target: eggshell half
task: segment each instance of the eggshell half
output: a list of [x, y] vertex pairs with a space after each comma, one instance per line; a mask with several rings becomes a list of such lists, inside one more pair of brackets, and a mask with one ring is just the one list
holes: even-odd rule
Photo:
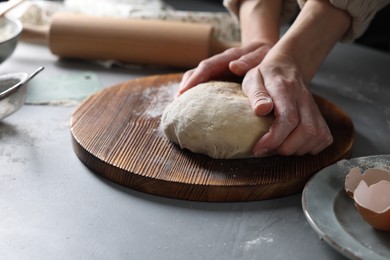
[[354, 195], [355, 205], [361, 215], [362, 215], [363, 219], [375, 228], [379, 230], [386, 231], [390, 231], [390, 181], [382, 180], [369, 186], [365, 181], [361, 181], [356, 189], [355, 188]]

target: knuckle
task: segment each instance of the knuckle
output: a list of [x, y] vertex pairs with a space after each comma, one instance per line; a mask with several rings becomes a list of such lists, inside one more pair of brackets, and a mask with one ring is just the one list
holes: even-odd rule
[[307, 139], [311, 139], [317, 137], [319, 137], [324, 134], [320, 132], [322, 131], [319, 131], [319, 129], [310, 124], [309, 125], [305, 125], [303, 129], [304, 129], [304, 135], [305, 135]]
[[333, 136], [329, 134], [328, 135], [319, 140], [318, 144], [310, 151], [310, 154], [315, 155], [319, 153], [325, 149], [326, 148], [333, 143]]
[[333, 137], [328, 127], [325, 125], [319, 129], [319, 131], [318, 135], [320, 140], [322, 140], [322, 144], [323, 143], [326, 145], [331, 145], [329, 144], [333, 143]]
[[304, 135], [305, 135], [307, 139], [312, 139], [314, 138], [320, 141], [322, 143], [330, 145], [333, 141], [333, 138], [329, 130], [325, 124], [325, 126], [319, 125], [321, 126], [316, 126], [312, 124], [307, 124], [303, 126], [304, 131]]
[[203, 60], [199, 63], [198, 68], [199, 69], [208, 69], [212, 67], [212, 62], [208, 59], [204, 60]]
[[285, 123], [288, 128], [293, 129], [297, 127], [299, 123], [299, 118], [296, 112], [296, 110], [291, 108], [292, 109], [289, 109], [282, 114], [281, 117]]
[[332, 144], [334, 140], [332, 135], [331, 134], [327, 134], [324, 138], [325, 139], [323, 139], [326, 146], [328, 146]]
[[196, 69], [192, 69], [187, 71], [183, 74], [182, 79], [186, 79], [187, 78], [191, 76], [189, 75], [192, 75], [195, 70]]

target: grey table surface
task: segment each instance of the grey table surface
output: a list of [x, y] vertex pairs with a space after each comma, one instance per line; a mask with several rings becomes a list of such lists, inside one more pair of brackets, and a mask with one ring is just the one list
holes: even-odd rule
[[[301, 194], [264, 201], [239, 203], [202, 203], [171, 199], [149, 195], [119, 186], [97, 176], [82, 164], [72, 150], [69, 120], [76, 106], [25, 105], [22, 109], [0, 122], [0, 259], [318, 259], [344, 259], [339, 253], [319, 238], [306, 219], [301, 206]], [[390, 55], [351, 45], [338, 45], [329, 56], [312, 82], [312, 89], [341, 107], [350, 115], [356, 128], [356, 140], [353, 150], [353, 157], [390, 153]], [[67, 60], [59, 60], [44, 47], [24, 43], [20, 43], [12, 57], [0, 66], [0, 73], [20, 71], [32, 72], [37, 66], [45, 66], [45, 75], [90, 71], [96, 74], [102, 87], [108, 87], [123, 81], [144, 76], [178, 71], [159, 68], [107, 69], [92, 63]]]

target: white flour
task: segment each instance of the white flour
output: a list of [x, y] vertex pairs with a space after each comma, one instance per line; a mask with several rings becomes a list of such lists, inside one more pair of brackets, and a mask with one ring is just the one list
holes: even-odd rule
[[149, 105], [145, 111], [147, 116], [154, 118], [161, 117], [162, 114], [165, 108], [174, 98], [179, 86], [177, 83], [170, 83], [167, 85], [161, 86], [158, 88], [146, 88], [142, 93], [144, 98], [150, 100]]
[[0, 42], [7, 40], [13, 36], [13, 30], [12, 25], [8, 24], [4, 25], [0, 25]]
[[375, 156], [366, 156], [368, 157], [363, 157], [355, 158], [348, 160], [340, 160], [340, 161], [336, 163], [341, 167], [349, 171], [351, 168], [355, 167], [359, 167], [362, 172], [363, 172], [368, 168], [375, 168], [382, 169], [388, 171], [390, 171], [390, 163], [387, 157]]
[[[23, 96], [27, 92], [23, 89], [21, 92], [19, 88], [19, 91], [12, 94], [12, 95], [2, 99], [0, 99], [0, 120], [11, 114], [19, 108], [24, 101]], [[4, 92], [12, 86], [16, 84], [17, 84], [18, 81], [14, 79], [8, 79], [4, 80], [0, 80], [0, 93]]]
[[7, 99], [0, 101], [0, 119], [7, 116], [13, 112], [18, 109], [18, 105], [13, 102], [8, 97]]

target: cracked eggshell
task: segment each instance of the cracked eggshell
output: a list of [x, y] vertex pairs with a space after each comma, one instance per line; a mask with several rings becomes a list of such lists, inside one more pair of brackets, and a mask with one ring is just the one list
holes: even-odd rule
[[[357, 209], [362, 216], [364, 220], [374, 227], [376, 229], [384, 231], [390, 231], [390, 181], [386, 180], [381, 180], [378, 182], [371, 185], [367, 184], [363, 179], [359, 184], [355, 190], [353, 197], [355, 201], [355, 205]], [[388, 176], [390, 173], [386, 172]]]
[[344, 186], [345, 190], [350, 197], [353, 198], [353, 193], [356, 188], [360, 182], [362, 178], [362, 174], [359, 167], [353, 167], [348, 174], [345, 179], [345, 184]]
[[353, 198], [354, 194], [354, 192], [358, 186], [361, 181], [364, 181], [369, 187], [373, 184], [377, 183], [382, 180], [385, 180], [390, 181], [390, 173], [384, 170], [376, 168], [370, 168], [368, 169], [362, 174], [359, 167], [355, 167], [350, 170], [350, 171], [346, 177], [345, 181], [345, 185], [344, 187], [348, 195], [352, 198]]

